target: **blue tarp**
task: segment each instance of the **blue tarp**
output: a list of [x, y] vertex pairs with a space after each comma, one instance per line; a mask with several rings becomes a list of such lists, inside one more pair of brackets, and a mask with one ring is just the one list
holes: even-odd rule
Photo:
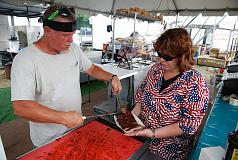
[[228, 133], [229, 133], [235, 130], [238, 120], [238, 108], [237, 106], [233, 106], [226, 102], [222, 100], [220, 96], [219, 95], [216, 99], [208, 118], [197, 144], [197, 145], [193, 150], [193, 155], [190, 159], [194, 160], [198, 160], [200, 154], [201, 148], [215, 146], [220, 146], [224, 148], [225, 149], [226, 148], [227, 140]]

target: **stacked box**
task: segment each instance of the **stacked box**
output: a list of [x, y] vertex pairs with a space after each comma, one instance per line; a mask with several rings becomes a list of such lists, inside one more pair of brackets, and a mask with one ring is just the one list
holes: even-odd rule
[[227, 58], [228, 53], [226, 52], [219, 52], [217, 58], [220, 59], [226, 60]]
[[214, 58], [208, 57], [198, 57], [197, 62], [197, 64], [202, 65], [213, 67], [222, 68], [226, 68], [229, 61], [221, 59]]
[[219, 48], [212, 48], [209, 54], [209, 57], [218, 58]]

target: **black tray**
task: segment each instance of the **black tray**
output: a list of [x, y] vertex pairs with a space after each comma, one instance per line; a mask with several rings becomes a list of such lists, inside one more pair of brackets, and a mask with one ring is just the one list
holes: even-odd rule
[[[143, 145], [131, 155], [128, 159], [129, 160], [138, 160], [142, 158], [145, 153], [148, 149], [149, 142], [146, 138], [142, 137], [131, 137], [143, 143]], [[123, 131], [114, 123], [103, 118], [98, 117], [98, 118], [90, 120], [91, 121], [88, 121], [82, 125], [72, 130], [70, 130], [70, 131], [55, 139], [51, 141], [46, 144], [44, 144], [46, 145], [58, 139], [67, 135], [68, 134], [69, 134], [75, 130], [86, 125], [91, 122], [95, 120], [109, 127], [111, 127], [111, 128], [123, 133]], [[17, 159], [18, 159], [32, 152], [37, 149], [37, 148], [35, 149], [30, 151], [16, 158]], [[44, 145], [42, 146], [41, 147], [45, 146]]]

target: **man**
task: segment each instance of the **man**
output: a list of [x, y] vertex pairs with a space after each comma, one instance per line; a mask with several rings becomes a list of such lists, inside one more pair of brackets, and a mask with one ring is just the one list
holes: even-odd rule
[[83, 123], [81, 111], [81, 97], [79, 77], [80, 72], [84, 72], [91, 76], [100, 80], [110, 81], [112, 85], [112, 91], [116, 93], [121, 91], [121, 85], [117, 76], [109, 73], [94, 65], [82, 52], [79, 47], [72, 43], [72, 37], [76, 29], [75, 15], [66, 7], [62, 5], [55, 5], [48, 8], [43, 15], [43, 21], [44, 33], [43, 37], [30, 46], [25, 49], [15, 57], [12, 67], [11, 83], [12, 91], [12, 101], [15, 114], [24, 118], [30, 120], [30, 133], [33, 144], [38, 147], [63, 134], [71, 128], [73, 128]]

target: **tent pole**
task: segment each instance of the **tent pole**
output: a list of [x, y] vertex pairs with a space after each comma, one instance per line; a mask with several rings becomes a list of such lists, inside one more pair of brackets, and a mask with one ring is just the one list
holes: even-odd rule
[[207, 21], [210, 17], [210, 15], [202, 25], [198, 32], [197, 32], [193, 38], [193, 41], [195, 39], [198, 34], [202, 29], [204, 25], [205, 25]]
[[228, 39], [227, 50], [226, 48], [227, 52], [229, 48], [229, 44], [232, 36], [233, 31], [234, 30], [230, 31], [229, 40]]
[[[237, 18], [234, 25], [233, 30], [231, 30], [228, 43], [227, 47], [227, 51], [228, 51], [230, 42], [234, 31], [236, 27], [237, 20], [238, 18]], [[230, 51], [232, 51], [231, 49]], [[232, 47], [232, 44], [231, 45]]]
[[112, 41], [112, 55], [111, 60], [114, 60], [115, 48], [115, 21], [116, 19], [115, 12], [114, 10], [113, 19], [113, 28]]
[[190, 20], [188, 24], [185, 26], [183, 27], [185, 28], [190, 24], [196, 19], [198, 15], [194, 17], [193, 16], [192, 20]]
[[132, 47], [134, 48], [135, 34], [136, 20], [137, 16], [137, 12], [135, 12], [134, 17], [134, 22], [133, 35]]
[[82, 48], [82, 35], [83, 37], [82, 32], [82, 27], [80, 27], [80, 42], [81, 40], [80, 45]]
[[177, 26], [179, 13], [177, 11], [176, 18], [175, 29]]
[[[227, 14], [225, 13], [220, 21], [213, 25], [213, 27], [208, 30], [206, 34], [195, 43], [196, 46], [205, 36], [206, 36], [215, 29], [218, 24], [224, 20], [227, 16]], [[211, 45], [211, 47], [212, 47], [212, 46]]]
[[190, 16], [187, 16], [185, 20], [181, 26], [182, 28], [184, 24]]
[[[212, 33], [211, 41], [210, 46], [209, 53], [211, 51], [214, 41], [214, 30], [215, 32], [217, 25], [216, 27], [217, 19], [217, 15], [215, 21], [214, 27], [215, 25], [215, 28], [212, 28], [212, 32], [211, 30]], [[206, 31], [209, 32], [210, 30]]]
[[172, 0], [174, 6], [177, 14], [176, 15], [176, 22], [175, 27], [177, 27], [178, 19], [179, 14], [177, 5], [175, 1], [176, 0]]
[[113, 10], [115, 10], [115, 6], [116, 0], [113, 0], [111, 11], [111, 13], [112, 13], [116, 12]]
[[14, 37], [16, 37], [15, 26], [14, 16], [11, 16], [11, 26], [13, 27], [10, 27], [10, 34], [11, 38]]
[[111, 60], [114, 60], [115, 52], [115, 22], [116, 18], [115, 14], [116, 16], [115, 6], [116, 0], [113, 0], [111, 11], [112, 14], [113, 12], [113, 27], [112, 42], [112, 53]]

